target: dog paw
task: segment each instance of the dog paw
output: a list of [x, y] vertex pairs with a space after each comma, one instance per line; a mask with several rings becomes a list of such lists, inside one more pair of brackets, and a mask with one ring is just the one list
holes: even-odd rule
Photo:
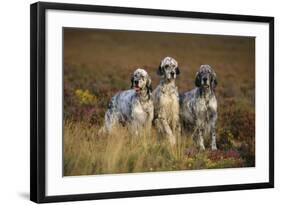
[[211, 147], [212, 151], [216, 151], [217, 150], [217, 146], [216, 145], [212, 145]]

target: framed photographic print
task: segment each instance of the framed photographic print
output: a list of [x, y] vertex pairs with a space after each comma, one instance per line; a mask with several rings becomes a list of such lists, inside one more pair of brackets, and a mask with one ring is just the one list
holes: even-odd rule
[[161, 195], [266, 188], [274, 188], [274, 17], [220, 14], [166, 10], [39, 2], [31, 5], [31, 138], [30, 199], [37, 203]]

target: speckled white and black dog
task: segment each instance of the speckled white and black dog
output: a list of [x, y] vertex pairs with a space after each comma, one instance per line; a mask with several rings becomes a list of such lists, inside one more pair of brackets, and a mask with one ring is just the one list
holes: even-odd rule
[[211, 138], [211, 150], [217, 150], [216, 141], [216, 135], [215, 128], [216, 130], [217, 112], [217, 101], [214, 90], [217, 84], [216, 74], [213, 70], [210, 65], [202, 65], [196, 75], [195, 82], [196, 88], [188, 92], [184, 93], [180, 96], [180, 101], [181, 109], [180, 114], [182, 122], [184, 127], [193, 127], [193, 140], [196, 144], [201, 150], [205, 150], [204, 140], [205, 136]]
[[160, 63], [158, 70], [158, 74], [159, 74], [161, 78], [160, 83], [152, 93], [154, 106], [154, 122], [159, 134], [162, 136], [167, 137], [173, 146], [176, 142], [176, 137], [180, 132], [179, 109], [179, 97], [178, 90], [175, 84], [175, 80], [180, 73], [177, 61], [170, 57], [165, 57]]
[[138, 135], [144, 131], [150, 131], [153, 118], [153, 111], [154, 113], [153, 103], [151, 97], [152, 88], [151, 79], [147, 72], [143, 69], [139, 68], [134, 71], [134, 72], [131, 78], [131, 87], [132, 89], [124, 91], [119, 92], [113, 96], [109, 104], [108, 109], [105, 115], [105, 127], [106, 131], [110, 133], [116, 125], [128, 125], [133, 134]]

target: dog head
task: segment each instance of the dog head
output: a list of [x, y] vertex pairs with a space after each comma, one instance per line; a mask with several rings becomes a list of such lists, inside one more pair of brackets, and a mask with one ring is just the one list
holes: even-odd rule
[[213, 70], [210, 65], [201, 65], [198, 72], [196, 74], [195, 80], [195, 84], [196, 86], [201, 88], [204, 90], [210, 90], [208, 89], [214, 90], [217, 85], [217, 79], [216, 74]]
[[143, 69], [139, 68], [135, 70], [131, 78], [131, 88], [133, 88], [136, 92], [138, 95], [142, 90], [146, 90], [148, 93], [152, 92], [152, 86], [151, 79], [147, 72]]
[[178, 62], [174, 59], [171, 57], [165, 57], [160, 63], [157, 73], [164, 78], [165, 81], [169, 82], [176, 79], [177, 75], [181, 74], [178, 66]]

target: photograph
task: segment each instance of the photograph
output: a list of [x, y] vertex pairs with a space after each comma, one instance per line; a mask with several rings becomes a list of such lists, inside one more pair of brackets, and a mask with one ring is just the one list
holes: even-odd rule
[[140, 31], [63, 27], [63, 167], [63, 176], [69, 176], [152, 172], [255, 167], [255, 36], [239, 36]]

